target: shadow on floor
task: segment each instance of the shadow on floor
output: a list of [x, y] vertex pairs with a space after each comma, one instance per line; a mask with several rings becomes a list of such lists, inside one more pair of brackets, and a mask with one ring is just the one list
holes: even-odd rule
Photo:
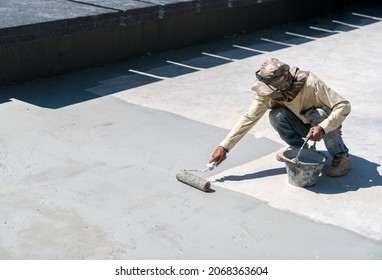
[[[315, 185], [305, 189], [320, 194], [337, 194], [352, 191], [356, 191], [360, 189], [374, 187], [382, 187], [382, 177], [378, 170], [379, 164], [357, 156], [351, 155], [353, 163], [352, 167], [345, 176], [337, 177], [329, 177], [325, 175], [321, 175], [318, 179]], [[216, 180], [216, 182], [237, 181], [242, 181], [253, 180], [266, 177], [270, 177], [283, 174], [287, 175], [286, 168], [282, 167], [282, 168], [269, 169], [249, 174], [241, 175], [235, 175], [225, 176]], [[324, 174], [330, 164], [330, 160], [329, 160], [323, 170]]]
[[[315, 186], [306, 189], [316, 193], [327, 194], [336, 194], [343, 193], [351, 191], [356, 191], [360, 189], [374, 187], [382, 187], [382, 177], [379, 172], [378, 168], [380, 164], [372, 162], [364, 158], [353, 155], [351, 155], [352, 160], [353, 164], [352, 167], [349, 171], [345, 176], [337, 177], [329, 177], [324, 175], [319, 178]], [[326, 170], [326, 166], [324, 170]]]
[[241, 175], [233, 175], [225, 176], [219, 179], [216, 179], [216, 182], [236, 181], [241, 181], [252, 180], [261, 178], [274, 176], [284, 174], [286, 174], [286, 170], [283, 166], [283, 168], [278, 168], [266, 170], [261, 171], [249, 174]]

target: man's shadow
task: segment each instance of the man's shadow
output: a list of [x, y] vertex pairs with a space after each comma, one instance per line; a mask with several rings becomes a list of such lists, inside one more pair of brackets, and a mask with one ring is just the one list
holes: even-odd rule
[[[343, 193], [351, 191], [356, 191], [362, 188], [378, 187], [382, 187], [382, 177], [378, 171], [378, 167], [382, 165], [377, 163], [369, 161], [367, 159], [353, 155], [351, 155], [352, 161], [352, 167], [345, 176], [337, 177], [329, 177], [325, 175], [320, 176], [320, 177], [315, 185], [307, 189], [312, 191], [316, 193], [327, 194], [334, 194]], [[324, 168], [324, 173], [329, 166], [331, 161], [330, 156], [329, 159]]]
[[258, 179], [260, 178], [272, 176], [283, 174], [286, 174], [286, 169], [285, 167], [283, 168], [278, 168], [265, 170], [249, 174], [241, 175], [233, 175], [225, 176], [221, 178], [217, 179], [215, 179], [216, 182], [235, 181], [242, 181]]
[[[329, 177], [324, 174], [329, 167], [331, 162], [331, 158], [329, 155], [321, 175], [318, 179], [315, 185], [306, 189], [316, 193], [327, 194], [337, 194], [352, 191], [357, 191], [358, 189], [382, 186], [382, 177], [377, 170], [380, 164], [372, 162], [357, 156], [351, 155], [352, 161], [353, 162], [352, 167], [345, 176], [337, 177]], [[286, 167], [265, 170], [249, 174], [241, 175], [235, 175], [225, 176], [214, 181], [220, 182], [231, 181], [240, 181], [253, 180], [261, 178], [284, 174], [287, 176]]]

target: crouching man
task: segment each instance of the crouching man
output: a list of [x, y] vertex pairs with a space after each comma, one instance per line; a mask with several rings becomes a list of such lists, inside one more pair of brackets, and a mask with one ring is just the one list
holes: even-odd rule
[[[311, 72], [300, 70], [296, 67], [291, 67], [277, 59], [273, 58], [264, 62], [261, 67], [256, 73], [256, 80], [252, 89], [254, 96], [251, 106], [245, 114], [240, 118], [227, 136], [220, 144], [211, 157], [210, 163], [214, 162], [218, 165], [226, 159], [228, 153], [259, 120], [269, 108], [269, 116], [271, 125], [279, 134], [281, 138], [288, 145], [287, 149], [294, 148], [300, 148], [304, 143], [304, 137], [312, 136], [310, 140], [315, 141], [323, 140], [328, 151], [332, 157], [331, 165], [326, 174], [328, 176], [342, 176], [351, 168], [352, 162], [347, 148], [342, 138], [341, 131], [342, 123], [351, 111], [351, 106], [348, 101], [335, 91], [327, 86], [324, 82]], [[282, 151], [276, 155], [276, 160], [283, 161]]]

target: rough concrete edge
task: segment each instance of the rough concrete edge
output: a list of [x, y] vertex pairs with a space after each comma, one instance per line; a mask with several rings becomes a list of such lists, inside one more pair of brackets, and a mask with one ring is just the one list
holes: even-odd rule
[[214, 1], [199, 0], [195, 1], [180, 2], [169, 4], [158, 4], [158, 1], [154, 2], [150, 1], [139, 1], [147, 4], [148, 6], [126, 10], [113, 8], [106, 5], [95, 5], [80, 1], [70, 1], [77, 4], [95, 6], [109, 11], [95, 16], [93, 15], [74, 18], [51, 21], [19, 26], [0, 29], [0, 44], [7, 44], [23, 42], [63, 35], [85, 32], [96, 29], [105, 29], [117, 26], [126, 26], [136, 24], [141, 24], [148, 21], [160, 20], [171, 17], [194, 13], [208, 12], [226, 9], [278, 1], [276, 0], [216, 0]]

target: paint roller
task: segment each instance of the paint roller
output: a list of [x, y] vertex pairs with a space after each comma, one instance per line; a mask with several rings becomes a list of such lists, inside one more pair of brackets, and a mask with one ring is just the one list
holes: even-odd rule
[[214, 169], [216, 165], [216, 162], [211, 162], [213, 163], [208, 163], [206, 169], [200, 170], [202, 169], [185, 169], [180, 172], [176, 175], [177, 180], [195, 188], [196, 188], [205, 192], [208, 192], [210, 188], [211, 184], [210, 182], [191, 173], [189, 172], [203, 172], [210, 171]]

